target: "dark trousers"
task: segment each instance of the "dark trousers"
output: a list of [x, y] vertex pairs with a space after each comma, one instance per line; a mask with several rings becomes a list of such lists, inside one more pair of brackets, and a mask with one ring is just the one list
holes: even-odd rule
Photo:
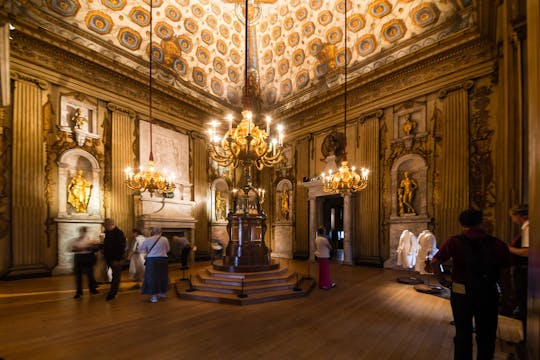
[[513, 274], [513, 278], [516, 298], [516, 302], [519, 307], [519, 318], [523, 321], [524, 334], [526, 334], [527, 307], [528, 279], [528, 270], [527, 266], [519, 265], [512, 268]]
[[109, 292], [108, 296], [111, 297], [115, 297], [118, 291], [120, 283], [122, 268], [123, 264], [121, 260], [119, 261], [114, 261], [107, 265], [111, 268], [112, 272], [112, 278]]
[[191, 250], [191, 247], [186, 247], [182, 249], [180, 257], [181, 267], [183, 269], [187, 269], [188, 265], [188, 257]]
[[484, 294], [474, 297], [462, 294], [452, 292], [451, 297], [451, 304], [455, 325], [456, 334], [454, 338], [454, 360], [465, 360], [472, 359], [472, 347], [473, 317], [475, 325], [477, 348], [477, 360], [489, 360], [493, 359], [495, 350], [496, 334], [498, 318], [498, 303], [499, 298], [496, 290], [489, 294]]
[[95, 292], [97, 286], [96, 281], [94, 275], [94, 270], [93, 268], [96, 261], [96, 256], [92, 253], [84, 253], [82, 254], [75, 254], [74, 259], [75, 263], [74, 270], [76, 281], [77, 294], [82, 295], [83, 292], [82, 287], [82, 277], [83, 273], [87, 275], [88, 281], [88, 287], [91, 292]]

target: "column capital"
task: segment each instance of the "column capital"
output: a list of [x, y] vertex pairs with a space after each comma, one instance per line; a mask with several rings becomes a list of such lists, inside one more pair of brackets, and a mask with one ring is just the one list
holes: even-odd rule
[[22, 73], [18, 71], [11, 70], [10, 72], [10, 76], [12, 80], [19, 81], [24, 81], [33, 83], [38, 86], [41, 90], [46, 90], [49, 88], [49, 84], [45, 81], [41, 79], [33, 77], [29, 75]]
[[127, 113], [131, 120], [134, 120], [136, 116], [136, 112], [132, 109], [112, 102], [107, 103], [107, 109], [112, 112], [122, 112]]

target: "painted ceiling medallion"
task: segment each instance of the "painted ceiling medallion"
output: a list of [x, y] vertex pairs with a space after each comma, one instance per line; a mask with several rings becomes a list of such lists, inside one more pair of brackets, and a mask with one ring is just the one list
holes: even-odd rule
[[375, 38], [373, 34], [366, 34], [359, 38], [356, 42], [355, 47], [359, 54], [364, 57], [369, 55], [374, 52], [377, 45]]
[[124, 0], [101, 0], [102, 3], [107, 7], [115, 11], [119, 11], [123, 9], [126, 5], [126, 1]]
[[357, 32], [363, 29], [364, 28], [366, 23], [364, 17], [360, 14], [354, 14], [349, 17], [348, 22], [348, 29], [353, 32]]
[[414, 8], [411, 12], [411, 18], [415, 24], [422, 27], [426, 27], [433, 24], [437, 23], [440, 15], [440, 10], [434, 4], [430, 3], [424, 3]]
[[104, 13], [100, 11], [91, 11], [87, 13], [85, 20], [87, 27], [91, 30], [97, 33], [102, 35], [110, 33], [113, 27], [113, 23], [111, 17]]
[[368, 13], [374, 17], [377, 18], [381, 18], [387, 15], [391, 12], [392, 8], [391, 4], [386, 0], [379, 0], [372, 2], [368, 7]]
[[118, 33], [118, 40], [121, 45], [131, 50], [139, 50], [141, 43], [141, 37], [139, 33], [128, 27], [123, 27], [125, 28], [120, 29]]
[[382, 30], [382, 34], [385, 40], [389, 42], [393, 43], [401, 39], [405, 35], [406, 29], [405, 25], [402, 20], [396, 19], [390, 21], [383, 25]]
[[147, 27], [149, 23], [150, 19], [150, 16], [149, 11], [141, 7], [135, 7], [130, 10], [129, 16], [132, 21], [136, 24], [142, 27]]
[[63, 16], [75, 16], [80, 8], [80, 4], [78, 0], [48, 0], [48, 4], [49, 8], [53, 10]]
[[170, 20], [174, 22], [177, 22], [181, 20], [182, 15], [180, 11], [175, 7], [171, 5], [168, 5], [165, 9], [165, 16]]

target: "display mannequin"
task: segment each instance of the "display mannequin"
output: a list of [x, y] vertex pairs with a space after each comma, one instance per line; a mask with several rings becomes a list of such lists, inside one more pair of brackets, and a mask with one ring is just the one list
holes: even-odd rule
[[397, 250], [397, 265], [409, 270], [409, 275], [406, 277], [398, 277], [397, 281], [403, 283], [412, 284], [416, 284], [423, 283], [422, 280], [412, 276], [412, 269], [416, 263], [416, 259], [419, 247], [418, 238], [412, 232], [408, 230], [404, 230], [401, 234]]
[[433, 257], [438, 251], [436, 242], [436, 238], [430, 230], [424, 230], [419, 235], [418, 239], [419, 245], [416, 260], [415, 270], [421, 274], [425, 275], [426, 280], [426, 284], [420, 284], [415, 286], [415, 290], [420, 292], [434, 294], [439, 293], [444, 289], [437, 284], [433, 285], [430, 284], [430, 276], [431, 270], [429, 270], [429, 265]]

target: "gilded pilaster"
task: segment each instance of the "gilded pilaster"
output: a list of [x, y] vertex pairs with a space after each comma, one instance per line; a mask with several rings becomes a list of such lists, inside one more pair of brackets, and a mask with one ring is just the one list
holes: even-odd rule
[[190, 136], [193, 162], [190, 167], [192, 170], [193, 177], [192, 181], [194, 198], [195, 204], [193, 208], [193, 216], [197, 221], [197, 228], [200, 230], [195, 238], [195, 244], [197, 247], [197, 253], [198, 257], [205, 257], [210, 255], [210, 241], [208, 238], [208, 233], [209, 225], [207, 208], [211, 205], [207, 203], [208, 195], [208, 184], [207, 157], [206, 139], [203, 135], [192, 132]]
[[440, 90], [439, 95], [443, 102], [442, 115], [436, 120], [440, 123], [434, 124], [439, 132], [436, 136], [438, 140], [436, 165], [437, 190], [438, 200], [434, 207], [436, 222], [435, 233], [438, 239], [443, 241], [460, 229], [458, 219], [459, 213], [469, 207], [469, 167], [468, 104], [468, 90], [473, 84], [468, 82], [461, 86]]
[[11, 100], [10, 97], [10, 57], [9, 53], [10, 49], [9, 42], [9, 23], [0, 21], [0, 106], [8, 106]]
[[[295, 216], [295, 241], [293, 245], [293, 252], [294, 256], [305, 257], [309, 253], [313, 254], [313, 251], [310, 251], [311, 243], [314, 238], [317, 224], [309, 224], [309, 217], [303, 216]], [[303, 176], [313, 176], [310, 173], [310, 159], [312, 155], [311, 150], [314, 137], [310, 136], [296, 143], [295, 158], [297, 181], [297, 185], [302, 181]], [[296, 186], [295, 206], [296, 214], [308, 214], [308, 204], [307, 200], [308, 194], [308, 190], [303, 186]], [[314, 202], [309, 203], [314, 206], [310, 210], [315, 208]]]
[[115, 221], [118, 227], [123, 230], [126, 235], [130, 234], [131, 229], [134, 227], [134, 204], [132, 191], [125, 186], [124, 181], [124, 168], [127, 166], [133, 166], [137, 157], [132, 151], [134, 138], [133, 134], [135, 127], [135, 114], [132, 110], [110, 103], [107, 107], [111, 112], [111, 169], [110, 215]]
[[9, 175], [10, 163], [11, 139], [11, 129], [5, 126], [8, 111], [8, 107], [0, 107], [0, 255], [0, 276], [8, 270], [9, 264], [11, 225], [10, 197], [11, 185], [11, 179]]
[[46, 163], [45, 146], [43, 139], [43, 127], [42, 114], [43, 90], [47, 89], [48, 85], [40, 80], [31, 78], [19, 73], [13, 73], [14, 83], [13, 118], [12, 181], [12, 240], [11, 244], [12, 260], [10, 271], [10, 276], [15, 276], [48, 271], [45, 263], [46, 231], [45, 227], [46, 215], [45, 183], [43, 175]]
[[356, 204], [356, 209], [355, 217], [353, 221], [355, 225], [354, 253], [355, 261], [363, 263], [367, 262], [380, 264], [382, 260], [380, 257], [380, 220], [381, 218], [379, 208], [380, 180], [381, 172], [379, 166], [380, 143], [381, 139], [379, 135], [380, 122], [379, 120], [383, 114], [381, 110], [357, 122], [357, 131], [358, 135], [357, 139], [356, 158], [356, 166], [370, 169], [369, 180], [368, 185], [366, 189], [356, 194], [355, 198]]

